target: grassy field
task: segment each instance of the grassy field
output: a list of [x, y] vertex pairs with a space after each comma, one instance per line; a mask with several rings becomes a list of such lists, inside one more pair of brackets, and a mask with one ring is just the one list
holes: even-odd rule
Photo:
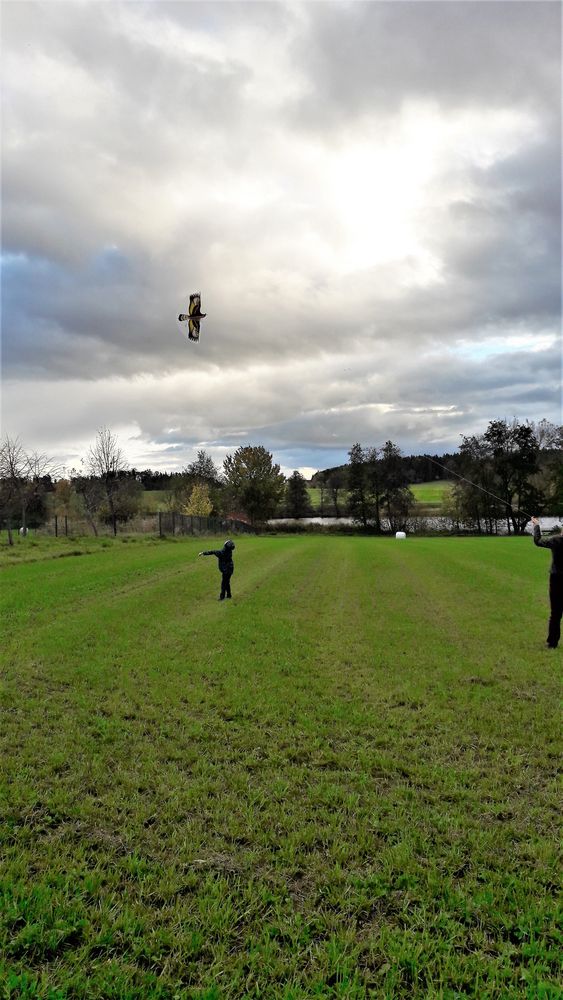
[[435, 505], [440, 506], [444, 500], [444, 495], [453, 485], [452, 481], [441, 480], [427, 483], [413, 484], [411, 488], [417, 502], [426, 505]]
[[544, 649], [548, 556], [525, 539], [394, 539], [313, 537], [243, 538], [237, 543], [233, 601], [217, 602], [219, 576], [214, 559], [197, 559], [198, 540], [20, 540], [12, 553], [2, 548], [3, 688], [0, 904], [0, 998], [112, 1000], [274, 1000], [398, 998], [560, 998], [556, 908], [558, 807], [558, 652]]
[[[444, 493], [451, 487], [452, 481], [435, 481], [411, 485], [411, 489], [415, 497], [417, 503], [425, 507], [438, 507], [443, 503]], [[314, 511], [318, 511], [320, 507], [320, 489], [313, 487], [308, 487], [308, 492]], [[339, 505], [343, 512], [346, 506], [346, 491], [343, 489], [339, 495]], [[332, 502], [328, 490], [325, 492], [325, 506], [330, 506]]]

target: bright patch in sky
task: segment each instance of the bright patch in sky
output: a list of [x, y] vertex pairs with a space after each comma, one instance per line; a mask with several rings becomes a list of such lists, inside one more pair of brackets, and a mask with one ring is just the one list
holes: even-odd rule
[[499, 355], [508, 354], [517, 351], [539, 352], [557, 348], [557, 339], [552, 333], [540, 334], [531, 334], [511, 334], [503, 336], [493, 336], [481, 341], [460, 341], [452, 351], [457, 355], [475, 360], [482, 360]]
[[[561, 419], [561, 5], [521, 2], [392, 3], [84, 3], [8, 3], [3, 5], [2, 316], [3, 430], [73, 465], [102, 424], [123, 435], [122, 448], [135, 465], [182, 469], [205, 447], [219, 463], [241, 443], [264, 444], [283, 468], [316, 469], [341, 464], [353, 442], [380, 446], [390, 438], [406, 451], [426, 450], [432, 440], [450, 449], [497, 417]], [[198, 345], [188, 343], [175, 319], [197, 289], [207, 316]]]

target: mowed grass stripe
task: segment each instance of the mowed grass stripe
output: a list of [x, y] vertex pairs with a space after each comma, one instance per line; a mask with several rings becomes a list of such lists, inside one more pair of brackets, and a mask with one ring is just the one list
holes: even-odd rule
[[444, 633], [460, 655], [465, 653], [467, 662], [484, 657], [489, 661], [499, 660], [509, 649], [515, 665], [541, 650], [540, 631], [537, 624], [540, 605], [545, 619], [546, 565], [540, 566], [528, 539], [461, 539], [456, 546], [448, 546], [447, 540], [421, 539], [411, 542], [396, 554], [403, 564], [405, 588], [403, 605], [411, 619], [425, 618], [425, 631], [436, 629]]
[[[13, 567], [4, 574], [2, 613], [14, 629], [25, 627], [24, 635], [31, 644], [41, 645], [43, 628], [54, 638], [58, 622], [64, 630], [70, 620], [80, 621], [91, 633], [99, 632], [102, 642], [106, 641], [104, 630], [114, 622], [127, 626], [126, 615], [133, 614], [136, 625], [139, 619], [156, 626], [175, 616], [187, 620], [204, 606], [209, 614], [215, 610], [208, 600], [218, 592], [220, 579], [215, 558], [210, 556], [205, 565], [196, 558], [203, 542], [190, 540], [181, 543], [161, 543], [143, 560], [142, 552], [125, 550], [118, 546], [111, 554], [104, 552], [68, 563], [53, 559], [46, 565], [37, 562]], [[245, 575], [245, 587], [250, 588], [268, 572], [268, 564], [263, 560]], [[206, 543], [211, 547], [220, 547], [221, 541], [207, 538]], [[18, 644], [23, 637], [18, 631]], [[113, 638], [118, 640], [120, 629]]]
[[[106, 542], [102, 549], [71, 560], [53, 559], [3, 567], [1, 578], [3, 585], [2, 603], [4, 610], [20, 610], [23, 615], [58, 606], [61, 613], [64, 605], [73, 608], [81, 604], [102, 601], [105, 593], [111, 599], [119, 593], [169, 582], [172, 577], [180, 577], [196, 570], [195, 558], [202, 545], [201, 540], [188, 539], [177, 542], [165, 540], [125, 546], [117, 542], [112, 546]], [[21, 596], [24, 592], [26, 603], [21, 606]]]
[[[501, 656], [517, 658], [515, 671], [490, 648], [494, 627], [470, 628], [470, 616], [481, 603], [485, 622], [495, 602], [509, 620], [514, 596], [486, 573], [470, 581], [466, 568], [486, 550], [463, 539], [443, 551], [421, 540], [309, 538], [240, 540], [231, 602], [215, 602], [219, 578], [214, 560], [194, 560], [188, 573], [112, 596], [111, 585], [68, 617], [63, 606], [32, 635], [21, 617], [19, 659], [6, 665], [5, 786], [4, 973], [27, 996], [100, 997], [272, 998], [557, 996], [556, 904], [556, 661], [531, 645], [528, 666], [509, 630]], [[40, 601], [40, 574], [20, 587], [21, 605]], [[171, 571], [181, 565], [180, 544], [169, 544]], [[519, 541], [504, 562], [522, 568]], [[465, 615], [460, 642], [454, 624], [461, 607]], [[536, 612], [527, 608], [527, 622], [533, 630]]]

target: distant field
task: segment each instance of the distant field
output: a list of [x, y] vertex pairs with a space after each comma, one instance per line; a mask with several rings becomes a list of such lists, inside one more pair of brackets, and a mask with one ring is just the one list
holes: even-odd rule
[[426, 505], [441, 505], [444, 499], [444, 495], [453, 485], [453, 481], [448, 481], [444, 480], [418, 484], [412, 484], [411, 489], [417, 502]]
[[219, 576], [214, 558], [197, 559], [202, 540], [26, 539], [0, 551], [3, 689], [0, 905], [0, 996], [32, 1000], [242, 1000], [370, 1000], [560, 998], [557, 917], [560, 651], [544, 650], [548, 556], [525, 538], [409, 539], [247, 536], [238, 540], [232, 602], [217, 603]]
[[[444, 481], [446, 480], [411, 485], [411, 489], [417, 502], [425, 506], [439, 506], [443, 502], [444, 494], [453, 484], [452, 481]], [[313, 487], [309, 487], [308, 492], [313, 507], [316, 512], [320, 507], [320, 489]], [[346, 504], [347, 492], [343, 490], [339, 495], [339, 503], [344, 511]], [[328, 507], [332, 505], [332, 499], [327, 491], [325, 491], [325, 503]]]

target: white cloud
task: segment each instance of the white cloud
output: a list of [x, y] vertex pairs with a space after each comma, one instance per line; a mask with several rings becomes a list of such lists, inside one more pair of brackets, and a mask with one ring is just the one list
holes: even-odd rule
[[[130, 4], [9, 4], [4, 11], [3, 276], [2, 334], [4, 427], [46, 450], [77, 456], [103, 422], [125, 436], [132, 462], [184, 465], [201, 445], [220, 457], [248, 439], [272, 446], [285, 469], [334, 464], [355, 440], [379, 442], [386, 436], [413, 450], [438, 440], [449, 446], [498, 415], [559, 418], [557, 351], [560, 340], [560, 57], [555, 39], [561, 15], [556, 5], [530, 3], [506, 4], [432, 3], [420, 4]], [[190, 291], [201, 288], [206, 318], [198, 346], [185, 341], [175, 321]]]

